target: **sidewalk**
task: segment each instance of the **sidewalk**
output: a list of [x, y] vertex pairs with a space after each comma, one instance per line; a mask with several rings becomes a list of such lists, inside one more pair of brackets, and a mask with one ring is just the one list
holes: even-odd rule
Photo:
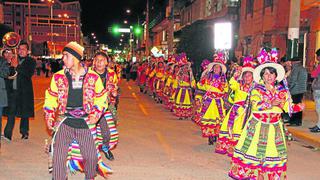
[[317, 115], [315, 109], [315, 105], [314, 101], [310, 100], [304, 100], [305, 106], [306, 104], [305, 109], [303, 112], [303, 117], [302, 126], [298, 127], [291, 127], [287, 126], [287, 127], [289, 131], [293, 136], [294, 138], [307, 144], [315, 147], [318, 148], [320, 147], [320, 133], [312, 133], [309, 131], [309, 127], [314, 127], [317, 122]]

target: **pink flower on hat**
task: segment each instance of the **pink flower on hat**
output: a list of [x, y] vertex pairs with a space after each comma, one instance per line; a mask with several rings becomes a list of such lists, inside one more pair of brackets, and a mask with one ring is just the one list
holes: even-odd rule
[[224, 64], [226, 63], [226, 59], [224, 53], [220, 52], [218, 52], [218, 53], [214, 55], [214, 57], [213, 62], [217, 63]]

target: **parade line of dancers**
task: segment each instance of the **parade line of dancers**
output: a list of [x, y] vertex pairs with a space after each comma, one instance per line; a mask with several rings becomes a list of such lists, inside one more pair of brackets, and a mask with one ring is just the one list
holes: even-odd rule
[[[287, 163], [287, 148], [285, 132], [281, 114], [285, 112], [290, 114], [304, 110], [304, 104], [293, 104], [286, 80], [285, 71], [282, 65], [278, 64], [278, 54], [276, 50], [262, 49], [257, 58], [245, 57], [242, 66], [235, 64], [226, 68], [226, 59], [223, 53], [218, 53], [213, 57], [213, 61], [204, 60], [201, 65], [203, 71], [200, 79], [197, 83], [192, 72], [191, 65], [185, 53], [174, 56], [169, 56], [167, 60], [162, 57], [152, 57], [148, 62], [142, 62], [138, 68], [138, 83], [141, 93], [147, 93], [153, 96], [157, 103], [161, 103], [181, 120], [190, 118], [201, 128], [202, 136], [208, 139], [209, 146], [215, 144], [215, 153], [226, 154], [232, 158], [229, 176], [235, 179], [286, 179]], [[67, 180], [67, 172], [74, 172], [79, 171], [85, 173], [85, 179], [94, 179], [97, 173], [106, 178], [113, 170], [103, 162], [102, 153], [110, 160], [114, 158], [111, 151], [117, 146], [118, 138], [116, 115], [118, 98], [120, 74], [117, 67], [104, 52], [95, 53], [93, 67], [88, 68], [81, 63], [84, 48], [75, 42], [71, 42], [64, 47], [63, 52], [64, 69], [54, 74], [45, 95], [44, 109], [47, 126], [52, 132], [52, 142], [47, 148], [53, 163], [52, 174], [54, 180]]]
[[233, 63], [227, 70], [225, 54], [221, 52], [214, 55], [213, 61], [205, 60], [201, 63], [202, 72], [200, 80], [196, 82], [192, 72], [191, 65], [185, 53], [178, 55], [170, 55], [166, 61], [163, 57], [152, 57], [150, 61], [141, 63], [138, 69], [138, 83], [141, 93], [152, 95], [157, 103], [161, 103], [176, 116], [181, 120], [190, 118], [200, 127], [204, 138], [208, 138], [208, 145], [215, 145], [215, 153], [226, 154], [231, 157], [231, 165], [228, 175], [234, 179], [268, 179], [273, 180], [286, 179], [287, 159], [287, 146], [283, 120], [281, 114], [285, 112], [290, 114], [304, 110], [304, 104], [293, 104], [286, 79], [284, 67], [278, 63], [278, 51], [264, 48], [256, 58], [248, 56], [243, 58], [242, 66]]

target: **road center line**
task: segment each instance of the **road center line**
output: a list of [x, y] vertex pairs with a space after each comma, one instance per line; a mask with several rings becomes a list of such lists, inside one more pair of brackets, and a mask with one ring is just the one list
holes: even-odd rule
[[160, 143], [164, 150], [164, 151], [170, 159], [172, 162], [174, 159], [173, 152], [171, 147], [166, 141], [164, 137], [161, 133], [161, 132], [157, 131], [156, 134], [156, 135]]
[[41, 102], [40, 102], [34, 105], [34, 111], [36, 112], [43, 109], [44, 101], [43, 101]]
[[140, 103], [139, 102], [139, 107], [145, 116], [148, 116], [148, 113], [144, 106]]

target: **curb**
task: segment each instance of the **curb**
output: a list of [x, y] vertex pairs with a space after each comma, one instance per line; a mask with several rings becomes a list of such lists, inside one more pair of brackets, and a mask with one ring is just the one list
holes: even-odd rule
[[320, 138], [309, 133], [295, 128], [289, 127], [287, 127], [288, 131], [293, 135], [293, 137], [297, 138], [297, 139], [307, 143], [308, 144], [309, 144], [315, 147], [320, 147]]

